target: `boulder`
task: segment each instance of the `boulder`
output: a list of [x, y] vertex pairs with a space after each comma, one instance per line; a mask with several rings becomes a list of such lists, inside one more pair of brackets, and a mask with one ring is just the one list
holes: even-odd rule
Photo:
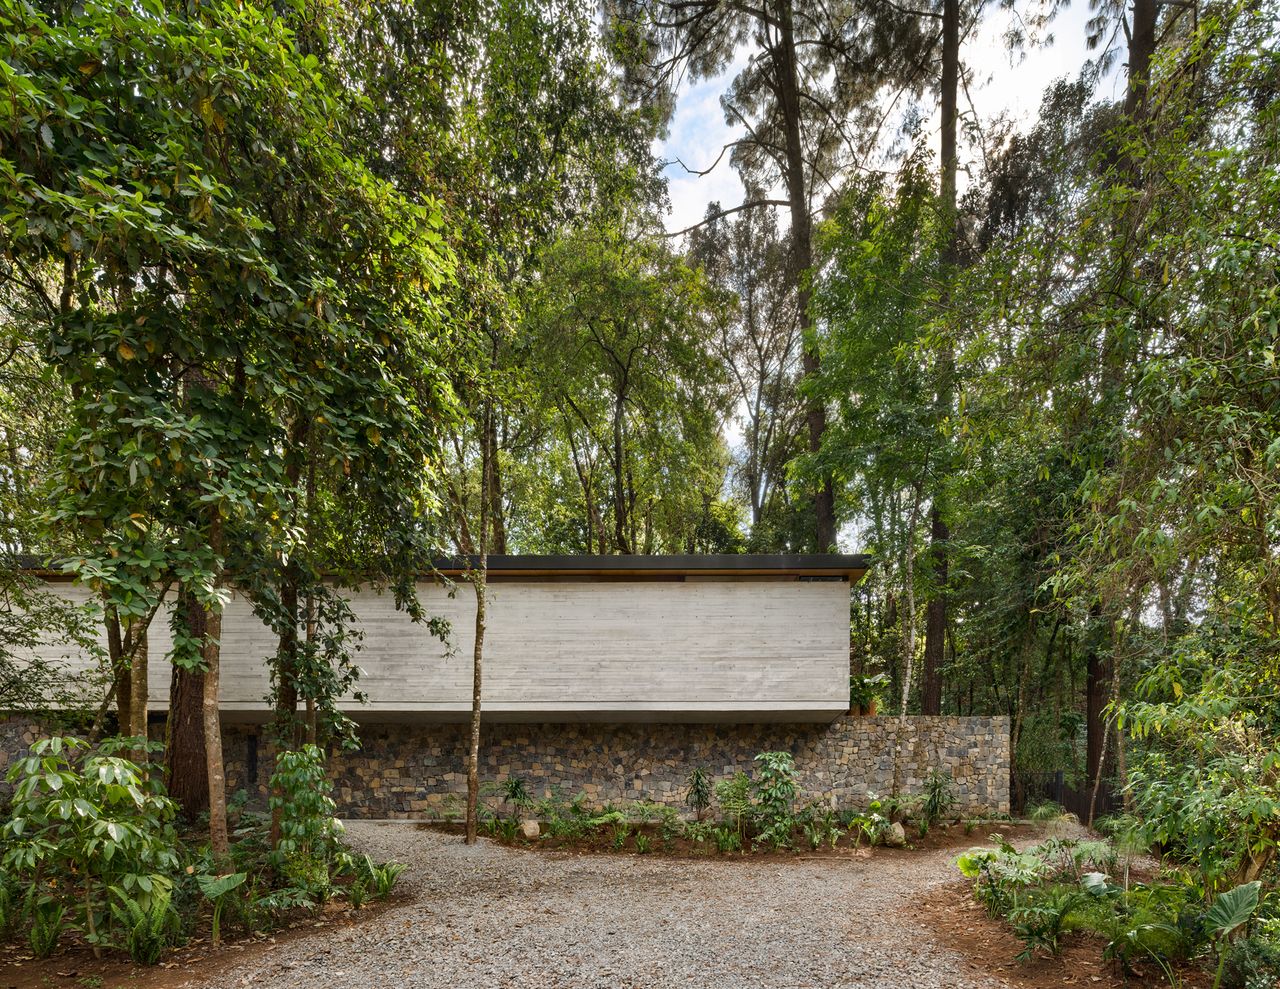
[[902, 824], [898, 822], [893, 822], [885, 831], [883, 835], [883, 841], [886, 846], [893, 847], [903, 847], [906, 843], [906, 835]]
[[537, 839], [540, 834], [540, 826], [538, 821], [534, 819], [525, 819], [520, 822], [520, 831], [523, 837], [527, 839]]

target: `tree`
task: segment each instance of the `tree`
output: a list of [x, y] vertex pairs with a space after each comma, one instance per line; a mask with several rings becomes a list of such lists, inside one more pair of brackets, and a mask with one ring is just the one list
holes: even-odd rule
[[[556, 407], [558, 420], [577, 469], [589, 538], [607, 552], [648, 553], [667, 547], [682, 548], [690, 534], [679, 520], [694, 517], [718, 498], [725, 471], [717, 456], [721, 418], [727, 411], [728, 397], [723, 370], [711, 351], [718, 333], [717, 308], [723, 301], [700, 274], [660, 241], [613, 228], [578, 231], [559, 240], [542, 261], [543, 279], [529, 305], [529, 320], [535, 334], [534, 364]], [[664, 515], [676, 525], [661, 526]]]
[[[730, 219], [723, 216], [719, 203], [711, 203], [707, 211], [707, 223], [690, 233], [689, 254], [719, 287], [737, 297], [732, 319], [723, 320], [715, 349], [730, 373], [738, 420], [742, 424], [743, 449], [736, 457], [736, 480], [750, 510], [751, 544], [757, 549], [789, 547], [783, 533], [789, 526], [778, 523], [789, 514], [786, 502], [787, 462], [799, 453], [805, 413], [799, 393], [801, 343], [793, 293], [786, 277], [789, 249], [770, 211], [747, 210]], [[764, 197], [758, 189], [747, 194], [748, 200]]]
[[[451, 266], [441, 244], [439, 211], [409, 203], [343, 152], [335, 123], [338, 107], [315, 58], [298, 52], [286, 16], [221, 3], [175, 12], [87, 4], [42, 16], [25, 7], [16, 33], [40, 39], [6, 54], [7, 64], [24, 68], [7, 113], [11, 123], [2, 162], [9, 184], [2, 210], [9, 253], [21, 270], [58, 272], [52, 287], [33, 275], [22, 283], [45, 307], [49, 351], [74, 400], [54, 482], [51, 521], [76, 533], [79, 546], [64, 568], [95, 586], [122, 620], [149, 621], [172, 584], [190, 633], [176, 638], [174, 664], [203, 672], [202, 717], [214, 855], [227, 853], [218, 698], [220, 612], [244, 568], [273, 530], [270, 517], [296, 493], [283, 461], [282, 409], [305, 409], [324, 425], [322, 453], [383, 483], [411, 516], [424, 504], [422, 465], [437, 446], [435, 413], [449, 410], [450, 392], [435, 370], [443, 366], [442, 316], [437, 299]], [[302, 201], [310, 207], [303, 216], [287, 212]]]
[[[795, 295], [806, 380], [818, 376], [820, 344], [810, 303], [815, 199], [825, 191], [835, 191], [840, 173], [859, 164], [868, 132], [877, 129], [876, 94], [895, 85], [921, 86], [919, 60], [928, 38], [916, 18], [902, 14], [895, 4], [867, 9], [856, 3], [839, 3], [816, 10], [777, 0], [754, 5], [726, 0], [614, 0], [608, 13], [618, 48], [632, 69], [633, 84], [661, 105], [670, 107], [678, 80], [716, 77], [746, 45], [755, 53], [722, 100], [728, 122], [742, 127], [746, 134], [732, 144], [731, 158], [752, 188], [783, 187], [785, 199], [751, 199], [727, 212], [784, 206], [789, 211], [791, 259], [788, 276]], [[820, 469], [811, 473], [815, 484], [813, 549], [825, 553], [836, 545], [836, 513], [832, 480]], [[827, 422], [827, 410], [810, 394], [805, 405], [810, 454], [819, 454]]]

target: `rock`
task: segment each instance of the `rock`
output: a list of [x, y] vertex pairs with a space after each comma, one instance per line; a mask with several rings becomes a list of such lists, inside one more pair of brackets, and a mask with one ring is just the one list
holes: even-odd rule
[[540, 826], [538, 821], [534, 819], [523, 819], [520, 824], [520, 830], [522, 835], [527, 839], [537, 839], [540, 834]]
[[898, 822], [893, 822], [885, 831], [883, 837], [884, 844], [890, 847], [903, 847], [906, 843], [906, 835], [902, 824]]

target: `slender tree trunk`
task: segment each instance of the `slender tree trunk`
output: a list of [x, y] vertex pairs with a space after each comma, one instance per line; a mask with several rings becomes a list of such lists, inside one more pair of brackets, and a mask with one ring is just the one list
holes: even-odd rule
[[917, 486], [907, 527], [904, 560], [904, 596], [903, 619], [901, 696], [894, 750], [893, 781], [892, 791], [895, 796], [900, 792], [901, 784], [904, 739], [916, 648], [916, 606], [914, 582], [915, 547], [914, 536], [918, 521], [921, 493]]
[[612, 429], [614, 485], [615, 539], [615, 551], [622, 554], [629, 553], [627, 499], [623, 455], [624, 450], [623, 432], [624, 398], [621, 386], [615, 401]]
[[[473, 649], [473, 691], [467, 767], [466, 844], [474, 844], [477, 839], [478, 822], [479, 758], [482, 710], [483, 650], [486, 625], [487, 573], [487, 540], [488, 524], [486, 508], [487, 498], [481, 497], [480, 502], [478, 561], [472, 580], [476, 598], [476, 610]], [[488, 489], [493, 453], [488, 444], [488, 421], [492, 416], [492, 405], [486, 400], [481, 446], [482, 492]]]
[[[189, 670], [174, 664], [171, 680], [169, 709], [166, 727], [165, 752], [166, 788], [169, 794], [179, 805], [188, 821], [194, 821], [199, 814], [208, 809], [209, 791], [202, 711], [205, 675], [199, 670]], [[183, 593], [181, 601], [189, 636], [202, 642], [205, 635], [205, 612], [189, 593]]]
[[[771, 54], [777, 69], [777, 81], [784, 126], [785, 152], [785, 177], [791, 220], [792, 274], [797, 298], [798, 321], [802, 340], [802, 367], [806, 379], [816, 377], [820, 370], [820, 358], [814, 328], [808, 277], [813, 266], [811, 217], [800, 123], [802, 113], [791, 5], [790, 0], [778, 4], [779, 42]], [[815, 550], [821, 553], [833, 551], [837, 541], [834, 501], [833, 480], [829, 472], [823, 472], [814, 495], [815, 527]], [[826, 427], [826, 410], [821, 398], [815, 397], [807, 401], [806, 420], [810, 453], [819, 454]]]
[[489, 507], [492, 529], [492, 540], [490, 547], [493, 553], [501, 555], [507, 553], [507, 544], [502, 495], [501, 467], [498, 456], [499, 447], [497, 425], [497, 417], [493, 415], [490, 427], [489, 448], [491, 452], [492, 463], [490, 467], [488, 489]]
[[[945, 455], [938, 460], [931, 504], [930, 554], [933, 572], [932, 591], [927, 605], [922, 692], [922, 713], [930, 715], [940, 714], [942, 690], [941, 670], [943, 666], [947, 623], [949, 564], [948, 544], [950, 533], [945, 514], [944, 491], [948, 476], [950, 458]], [[940, 197], [947, 237], [944, 259], [949, 270], [959, 261], [959, 226], [957, 212], [959, 47], [960, 43], [960, 0], [943, 0], [943, 40], [941, 74]], [[949, 345], [945, 343], [937, 359], [937, 382], [936, 411], [939, 425], [952, 414], [954, 356]]]
[[[220, 714], [220, 642], [222, 626], [222, 612], [219, 606], [206, 610], [203, 655], [205, 670], [202, 700], [202, 711], [209, 796], [209, 830], [211, 851], [215, 862], [220, 866], [226, 863], [230, 851], [227, 818], [224, 763], [222, 745]], [[221, 558], [223, 549], [222, 528], [223, 522], [215, 506], [209, 541], [215, 556]]]
[[[149, 687], [148, 683], [149, 667], [149, 629], [142, 628], [138, 630], [130, 668], [130, 721], [128, 735], [145, 739], [148, 733]], [[136, 761], [144, 762], [148, 759], [145, 747], [144, 747], [134, 752]]]

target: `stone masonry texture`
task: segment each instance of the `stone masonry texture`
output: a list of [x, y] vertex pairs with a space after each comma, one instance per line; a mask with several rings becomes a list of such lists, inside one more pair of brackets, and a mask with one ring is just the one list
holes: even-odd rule
[[[780, 749], [794, 755], [802, 800], [832, 801], [839, 807], [863, 805], [870, 794], [887, 795], [893, 788], [895, 747], [902, 746], [901, 790], [907, 794], [918, 793], [931, 769], [945, 769], [955, 781], [960, 807], [968, 812], [1009, 810], [1010, 724], [1008, 717], [922, 717], [908, 717], [900, 733], [896, 717], [843, 717], [829, 724], [588, 724], [488, 725], [482, 733], [481, 780], [492, 784], [522, 776], [536, 798], [556, 793], [567, 799], [583, 793], [591, 806], [644, 800], [684, 808], [685, 779], [693, 767], [702, 766], [717, 780], [741, 770], [751, 774], [756, 753]], [[353, 752], [331, 752], [329, 767], [340, 815], [350, 818], [429, 818], [441, 816], [465, 793], [466, 726], [453, 724], [364, 724], [360, 731], [361, 747]], [[230, 725], [223, 730], [229, 792], [245, 788], [254, 804], [264, 803], [273, 756], [261, 727]], [[0, 721], [0, 773], [42, 733], [40, 724], [29, 720]]]

